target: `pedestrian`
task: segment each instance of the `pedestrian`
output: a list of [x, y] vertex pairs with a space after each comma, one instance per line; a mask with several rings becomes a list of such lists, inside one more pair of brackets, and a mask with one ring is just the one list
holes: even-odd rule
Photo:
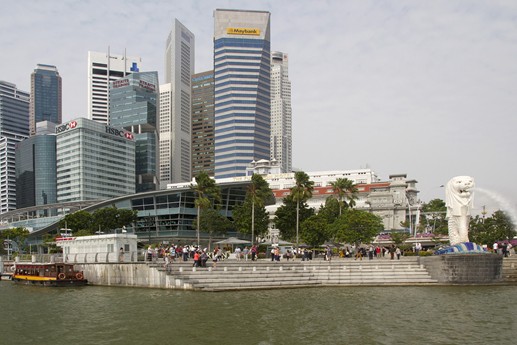
[[275, 248], [273, 247], [270, 252], [271, 256], [271, 261], [275, 261]]
[[240, 260], [241, 258], [241, 251], [240, 247], [237, 247], [235, 250], [235, 255], [237, 260]]
[[389, 249], [390, 257], [391, 260], [394, 260], [395, 248], [396, 247], [392, 244]]
[[498, 254], [498, 244], [496, 241], [493, 245], [493, 249], [494, 253]]
[[147, 251], [147, 260], [145, 260], [151, 262], [153, 257], [153, 250], [151, 246], [152, 245], [149, 245]]
[[206, 249], [204, 249], [200, 256], [200, 263], [201, 267], [206, 267], [206, 263], [208, 259], [208, 256], [206, 252]]
[[274, 249], [274, 253], [275, 261], [280, 261], [280, 250], [278, 246]]
[[252, 255], [251, 259], [252, 261], [256, 261], [258, 258], [258, 249], [256, 245], [253, 245], [251, 249], [251, 257]]
[[395, 251], [396, 257], [397, 255], [397, 260], [400, 260], [401, 251], [399, 247], [396, 247]]
[[332, 251], [331, 247], [327, 245], [326, 250], [326, 260], [330, 262], [332, 257]]
[[369, 247], [368, 254], [369, 260], [373, 260], [374, 250], [373, 246], [371, 244]]
[[250, 252], [248, 247], [246, 246], [243, 250], [243, 254], [245, 261], [248, 261], [248, 257], [249, 253]]
[[216, 246], [212, 254], [213, 266], [213, 268], [216, 268], [217, 263], [219, 259], [220, 251], [220, 250], [218, 246]]
[[124, 262], [124, 251], [123, 247], [120, 247], [119, 256], [119, 262]]
[[193, 260], [194, 260], [193, 267], [200, 267], [200, 256], [199, 251], [196, 250], [194, 253]]

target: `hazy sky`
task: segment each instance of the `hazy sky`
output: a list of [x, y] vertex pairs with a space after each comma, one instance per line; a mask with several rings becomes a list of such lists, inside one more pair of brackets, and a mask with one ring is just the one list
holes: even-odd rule
[[[141, 71], [158, 71], [163, 82], [165, 41], [175, 17], [196, 35], [196, 72], [210, 70], [213, 64], [213, 12], [215, 8], [265, 10], [271, 12], [271, 48], [289, 54], [289, 72], [292, 85], [293, 131], [293, 166], [304, 171], [343, 170], [370, 167], [384, 180], [391, 174], [405, 173], [417, 180], [422, 202], [444, 197], [442, 185], [455, 175], [473, 175], [479, 188], [474, 205], [479, 210], [485, 204], [490, 213], [499, 208], [517, 209], [516, 151], [517, 147], [517, 22], [517, 1], [476, 1], [355, 1], [335, 0], [321, 1], [289, 0], [275, 1], [161, 0], [20, 1], [0, 0], [0, 79], [17, 84], [19, 88], [29, 91], [31, 73], [38, 63], [56, 65], [63, 80], [63, 112], [65, 120], [87, 116], [87, 54], [88, 50], [105, 52], [110, 45], [112, 53], [143, 57]], [[482, 189], [494, 194], [488, 198]]]

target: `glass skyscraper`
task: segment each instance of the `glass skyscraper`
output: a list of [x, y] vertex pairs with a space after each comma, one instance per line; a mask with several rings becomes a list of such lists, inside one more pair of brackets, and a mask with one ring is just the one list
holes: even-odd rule
[[135, 141], [132, 133], [124, 130], [120, 130], [85, 118], [78, 118], [56, 127], [57, 167], [57, 198], [59, 203], [64, 202], [107, 199], [135, 193]]
[[246, 175], [246, 167], [253, 161], [270, 158], [270, 120], [271, 106], [270, 83], [271, 68], [270, 41], [270, 13], [261, 11], [221, 10], [219, 9], [214, 12], [215, 23], [214, 34], [215, 113], [215, 178], [226, 178]]
[[136, 193], [159, 189], [159, 151], [158, 112], [159, 85], [157, 72], [137, 72], [127, 75], [126, 77], [110, 83], [110, 126], [126, 130], [134, 133], [136, 145]]
[[36, 123], [42, 121], [49, 121], [60, 125], [62, 121], [62, 80], [56, 67], [51, 65], [38, 64], [37, 67], [31, 75], [30, 117], [30, 135], [36, 134]]
[[29, 102], [30, 96], [28, 92], [17, 90], [16, 85], [4, 81], [0, 81], [0, 213], [4, 213], [16, 209], [16, 173], [15, 150], [16, 144], [25, 139], [29, 136]]
[[[35, 135], [18, 143], [16, 149], [16, 153], [17, 209], [22, 208], [40, 205], [53, 204], [57, 202], [57, 181], [56, 158], [56, 143], [55, 124], [48, 121], [42, 121], [38, 123]], [[44, 217], [49, 214], [43, 213]]]

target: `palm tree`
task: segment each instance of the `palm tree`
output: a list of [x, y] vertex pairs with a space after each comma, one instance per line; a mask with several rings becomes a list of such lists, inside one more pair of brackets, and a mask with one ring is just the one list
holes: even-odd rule
[[300, 202], [303, 202], [311, 198], [314, 187], [314, 182], [310, 180], [309, 175], [302, 171], [297, 171], [299, 172], [295, 172], [295, 186], [292, 187], [290, 195], [296, 203], [296, 249], [298, 253], [299, 235], [299, 214]]
[[261, 175], [257, 174], [253, 174], [251, 180], [251, 184], [249, 185], [247, 193], [252, 202], [251, 223], [251, 245], [254, 245], [255, 216], [255, 205], [258, 205], [260, 207], [264, 207], [266, 200], [271, 197], [272, 192], [268, 184]]
[[[355, 185], [352, 181], [346, 178], [337, 178], [336, 181], [330, 183], [333, 190], [338, 196], [339, 206], [339, 215], [341, 215], [343, 206], [351, 207], [355, 206], [355, 201], [357, 197], [358, 190]], [[343, 197], [345, 197], [349, 200], [348, 203], [345, 201], [343, 201]]]
[[201, 209], [210, 207], [212, 205], [211, 198], [213, 199], [214, 203], [220, 202], [221, 198], [220, 191], [219, 187], [216, 184], [215, 180], [210, 177], [207, 172], [201, 171], [195, 178], [195, 183], [190, 184], [190, 188], [194, 191], [197, 196], [195, 201], [195, 205], [197, 209], [197, 227], [196, 231], [197, 239], [197, 245], [200, 245], [200, 217]]

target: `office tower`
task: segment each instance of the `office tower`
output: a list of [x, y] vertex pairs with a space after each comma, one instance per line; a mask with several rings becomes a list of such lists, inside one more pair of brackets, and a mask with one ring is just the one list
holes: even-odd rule
[[135, 141], [131, 132], [115, 128], [84, 118], [78, 118], [56, 127], [57, 189], [57, 199], [59, 203], [66, 202], [88, 200], [101, 200], [135, 193]]
[[137, 72], [141, 64], [141, 57], [131, 57], [123, 55], [118, 55], [110, 54], [109, 48], [107, 53], [96, 52], [88, 51], [88, 118], [101, 123], [109, 124], [109, 83], [123, 77], [132, 72]]
[[135, 72], [110, 84], [110, 126], [129, 131], [134, 133], [135, 142], [136, 178], [136, 193], [155, 190], [159, 188], [159, 167], [158, 100], [158, 72]]
[[241, 176], [245, 176], [247, 166], [253, 161], [270, 158], [270, 76], [271, 72], [270, 55], [270, 13], [259, 11], [215, 10], [214, 51], [215, 97], [215, 178], [223, 178]]
[[16, 171], [15, 150], [16, 144], [25, 139], [29, 136], [29, 110], [30, 94], [24, 91], [18, 90], [15, 84], [9, 83], [4, 81], [0, 81], [0, 214], [16, 209]]
[[166, 188], [166, 184], [190, 181], [191, 175], [191, 76], [194, 72], [194, 59], [195, 37], [188, 29], [177, 20], [175, 20], [166, 41], [165, 58], [165, 84], [160, 86], [160, 176], [161, 188]]
[[[35, 134], [17, 144], [16, 149], [16, 183], [17, 209], [22, 208], [40, 205], [53, 204], [57, 202], [57, 181], [56, 158], [56, 136], [55, 132], [56, 126], [55, 122], [45, 121], [36, 123]], [[42, 216], [50, 216], [44, 209], [41, 213]]]
[[280, 168], [282, 173], [288, 173], [292, 171], [292, 120], [291, 97], [291, 83], [288, 76], [288, 55], [281, 52], [272, 52], [271, 69], [271, 161], [276, 160]]
[[49, 121], [60, 125], [62, 121], [62, 80], [56, 67], [51, 65], [38, 64], [37, 67], [31, 75], [31, 90], [29, 119], [30, 135], [36, 134], [36, 123], [43, 121]]
[[192, 176], [195, 177], [202, 171], [208, 172], [209, 176], [214, 176], [214, 75], [212, 70], [192, 75], [192, 168]]

